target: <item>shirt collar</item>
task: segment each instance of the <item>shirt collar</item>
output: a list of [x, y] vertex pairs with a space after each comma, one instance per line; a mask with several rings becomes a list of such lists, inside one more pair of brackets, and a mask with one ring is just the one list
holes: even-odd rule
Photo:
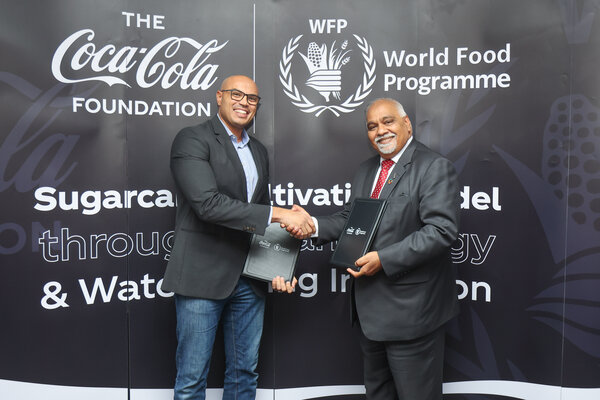
[[240, 142], [237, 141], [237, 137], [231, 132], [227, 125], [223, 122], [218, 113], [217, 112], [217, 116], [224, 127], [230, 138], [235, 146], [239, 147], [243, 147], [247, 145], [250, 139], [245, 129], [243, 129], [242, 134], [242, 141]]

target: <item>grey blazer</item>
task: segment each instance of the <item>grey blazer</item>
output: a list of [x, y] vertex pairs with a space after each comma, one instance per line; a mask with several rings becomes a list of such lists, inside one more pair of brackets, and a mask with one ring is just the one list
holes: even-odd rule
[[170, 168], [178, 190], [175, 236], [163, 283], [163, 289], [187, 296], [221, 300], [231, 294], [238, 281], [245, 262], [252, 233], [264, 234], [270, 211], [270, 202], [268, 189], [269, 171], [267, 150], [259, 141], [251, 137], [249, 144], [258, 172], [258, 181], [251, 202], [247, 201], [246, 179], [241, 163], [229, 136], [217, 116], [197, 126], [184, 128], [176, 136], [172, 144]]
[[[458, 313], [458, 306], [454, 267], [451, 261], [450, 248], [458, 234], [459, 212], [460, 205], [457, 175], [451, 162], [413, 139], [392, 171], [379, 197], [387, 199], [387, 206], [370, 250], [377, 250], [384, 270], [370, 277], [362, 277], [354, 281], [354, 306], [364, 334], [369, 339], [379, 341], [415, 339], [433, 331]], [[369, 197], [379, 164], [379, 155], [362, 163], [354, 179], [352, 197], [343, 210], [329, 217], [318, 217], [319, 234], [318, 243], [336, 240], [340, 235], [354, 197]]]

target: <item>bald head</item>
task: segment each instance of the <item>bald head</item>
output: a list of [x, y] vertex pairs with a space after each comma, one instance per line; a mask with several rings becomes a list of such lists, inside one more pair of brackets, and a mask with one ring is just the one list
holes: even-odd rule
[[[258, 88], [255, 82], [250, 78], [246, 76], [242, 75], [234, 75], [228, 77], [224, 79], [221, 85], [220, 90], [226, 90], [235, 88], [243, 91], [248, 94], [258, 94]], [[248, 92], [244, 91], [240, 86], [253, 87], [252, 91]]]

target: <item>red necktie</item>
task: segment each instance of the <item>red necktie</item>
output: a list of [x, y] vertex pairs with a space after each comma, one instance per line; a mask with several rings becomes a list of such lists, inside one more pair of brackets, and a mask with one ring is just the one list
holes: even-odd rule
[[394, 165], [394, 161], [390, 159], [382, 160], [381, 166], [381, 170], [375, 187], [370, 197], [376, 199], [378, 198], [385, 182], [388, 175], [390, 168]]

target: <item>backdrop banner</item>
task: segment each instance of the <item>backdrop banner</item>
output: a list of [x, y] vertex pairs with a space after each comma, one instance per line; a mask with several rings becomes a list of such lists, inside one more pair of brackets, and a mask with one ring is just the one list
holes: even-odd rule
[[[597, 68], [600, 63], [600, 0], [479, 0], [357, 1], [112, 0], [108, 1], [32, 0], [3, 4], [0, 20], [0, 93], [3, 103], [0, 125], [0, 260], [3, 327], [0, 331], [0, 396], [4, 399], [170, 399], [175, 375], [175, 322], [173, 294], [162, 289], [162, 279], [173, 243], [176, 191], [169, 170], [169, 148], [179, 129], [205, 121], [217, 112], [215, 94], [225, 76], [241, 73], [255, 78], [263, 100], [250, 132], [268, 147], [271, 160], [271, 197], [273, 205], [288, 207], [298, 203], [316, 216], [337, 212], [352, 194], [351, 179], [361, 161], [375, 154], [367, 139], [363, 110], [374, 98], [391, 97], [403, 103], [412, 122], [416, 138], [450, 159], [459, 173], [462, 203], [460, 235], [452, 250], [462, 313], [448, 325], [444, 392], [447, 399], [599, 400], [600, 394], [600, 80]], [[357, 330], [350, 325], [349, 275], [328, 263], [336, 243], [318, 247], [304, 240], [297, 266], [298, 287], [293, 295], [269, 294], [260, 357], [258, 399], [365, 398]], [[208, 399], [220, 399], [224, 366], [222, 342], [217, 340], [209, 380]]]

